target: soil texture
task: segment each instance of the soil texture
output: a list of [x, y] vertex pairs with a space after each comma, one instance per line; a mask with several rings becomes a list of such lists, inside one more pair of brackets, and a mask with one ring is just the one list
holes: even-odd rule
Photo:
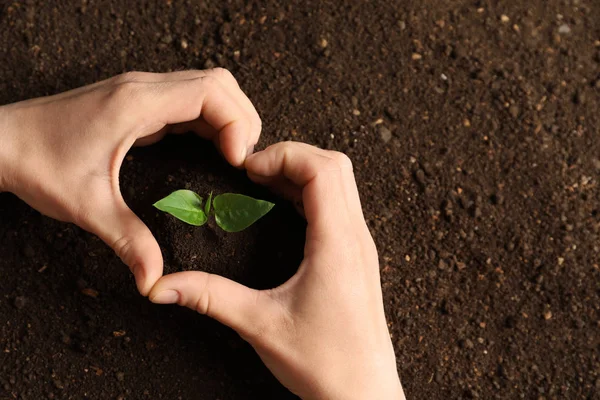
[[[353, 161], [367, 221], [378, 246], [385, 305], [402, 381], [409, 399], [599, 399], [600, 383], [600, 2], [589, 0], [490, 0], [160, 1], [91, 0], [47, 2], [0, 0], [0, 104], [56, 93], [132, 70], [161, 72], [222, 66], [232, 71], [261, 114], [264, 128], [259, 148], [283, 140], [303, 141], [347, 153]], [[202, 399], [293, 398], [269, 373], [249, 346], [231, 330], [185, 309], [152, 305], [138, 295], [127, 268], [99, 240], [77, 228], [44, 218], [10, 194], [0, 194], [0, 399]], [[121, 182], [126, 200], [156, 234], [165, 256], [167, 272], [193, 268], [219, 273], [256, 288], [274, 287], [293, 274], [302, 257], [304, 223], [291, 206], [249, 182], [243, 173], [227, 166], [209, 144], [192, 136], [181, 136], [132, 152], [123, 164]], [[244, 233], [229, 236], [211, 226], [191, 228], [151, 208], [152, 202], [181, 187], [202, 193], [241, 192], [278, 203], [271, 213]]]

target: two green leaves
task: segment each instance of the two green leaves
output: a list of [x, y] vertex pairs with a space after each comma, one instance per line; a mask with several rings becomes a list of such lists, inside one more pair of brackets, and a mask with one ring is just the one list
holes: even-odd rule
[[247, 228], [270, 211], [275, 205], [267, 201], [255, 199], [251, 197], [239, 194], [227, 193], [212, 197], [212, 192], [203, 208], [203, 198], [191, 190], [178, 190], [154, 204], [156, 208], [173, 216], [182, 221], [195, 226], [202, 226], [207, 222], [211, 209], [211, 204], [214, 211], [216, 224], [226, 232], [238, 232]]

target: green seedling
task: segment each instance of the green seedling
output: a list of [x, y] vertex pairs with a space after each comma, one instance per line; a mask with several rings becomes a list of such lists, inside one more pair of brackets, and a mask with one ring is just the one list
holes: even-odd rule
[[226, 193], [213, 197], [211, 192], [206, 203], [202, 206], [203, 198], [191, 190], [177, 190], [154, 204], [156, 208], [171, 215], [184, 222], [194, 226], [203, 226], [208, 220], [209, 214], [213, 211], [217, 225], [226, 232], [238, 232], [247, 228], [269, 212], [273, 208], [274, 204], [267, 201], [255, 199], [241, 194]]

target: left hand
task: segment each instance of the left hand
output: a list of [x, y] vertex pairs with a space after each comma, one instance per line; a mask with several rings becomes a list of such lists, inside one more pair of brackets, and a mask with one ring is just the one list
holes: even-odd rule
[[145, 296], [162, 274], [163, 262], [160, 249], [150, 230], [126, 205], [119, 188], [119, 170], [127, 151], [134, 145], [146, 145], [158, 141], [167, 133], [194, 131], [203, 137], [212, 140], [227, 160], [234, 166], [241, 167], [259, 139], [261, 124], [258, 114], [231, 74], [222, 68], [204, 71], [186, 71], [163, 74], [132, 72], [58, 95], [21, 102], [0, 107], [0, 191], [10, 191], [47, 216], [63, 221], [72, 222], [97, 235], [113, 249], [134, 273], [139, 292]]

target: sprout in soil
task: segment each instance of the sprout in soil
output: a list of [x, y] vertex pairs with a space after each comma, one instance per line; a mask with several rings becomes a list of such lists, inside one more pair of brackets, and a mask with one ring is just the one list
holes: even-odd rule
[[156, 208], [173, 216], [182, 221], [195, 226], [202, 226], [207, 222], [211, 211], [211, 205], [214, 210], [215, 220], [218, 226], [226, 232], [238, 232], [247, 228], [270, 211], [275, 205], [267, 201], [255, 199], [241, 194], [226, 193], [213, 197], [211, 192], [206, 203], [203, 208], [203, 198], [191, 190], [177, 190], [154, 204]]

